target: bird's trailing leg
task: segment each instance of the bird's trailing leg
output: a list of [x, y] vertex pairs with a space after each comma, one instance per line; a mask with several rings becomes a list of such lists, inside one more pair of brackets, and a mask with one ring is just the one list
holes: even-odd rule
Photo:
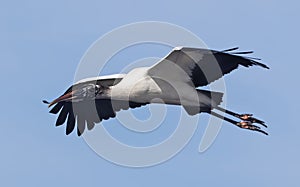
[[253, 114], [239, 114], [225, 109], [220, 107], [216, 107], [215, 109], [226, 113], [233, 116], [245, 121], [249, 121], [248, 122], [261, 124], [263, 126], [267, 128], [267, 126], [264, 121], [258, 119], [253, 117]]
[[250, 130], [255, 131], [262, 133], [266, 135], [268, 135], [268, 133], [262, 130], [261, 129], [259, 126], [253, 125], [254, 124], [250, 121], [241, 121], [239, 122], [226, 117], [212, 111], [211, 110], [210, 114], [221, 119], [233, 124], [241, 128]]

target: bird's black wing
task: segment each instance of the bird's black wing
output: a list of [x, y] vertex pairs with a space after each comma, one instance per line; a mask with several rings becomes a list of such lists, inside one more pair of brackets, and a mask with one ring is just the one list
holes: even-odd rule
[[[115, 117], [117, 112], [121, 110], [126, 110], [126, 109], [139, 107], [148, 103], [138, 103], [126, 101], [119, 101], [107, 99], [100, 100], [99, 98], [95, 100], [86, 100], [74, 102], [68, 101], [62, 101], [54, 105], [50, 112], [54, 114], [59, 114], [56, 122], [56, 126], [59, 126], [66, 122], [66, 135], [70, 134], [75, 128], [77, 123], [77, 134], [80, 136], [84, 131], [86, 127], [90, 131], [95, 125], [95, 124], [107, 119]], [[91, 83], [92, 84], [98, 84], [105, 87], [111, 86], [119, 83], [125, 75], [119, 74], [115, 75], [98, 77], [94, 77], [82, 80], [69, 87], [63, 95], [68, 93], [77, 87], [79, 87], [82, 85]]]
[[59, 113], [59, 115], [56, 122], [56, 126], [60, 126], [67, 121], [66, 130], [67, 135], [71, 133], [75, 128], [77, 123], [77, 133], [79, 137], [82, 134], [86, 128], [90, 131], [95, 125], [95, 124], [107, 119], [116, 117], [116, 112], [122, 110], [126, 110], [130, 108], [134, 108], [142, 106], [149, 103], [139, 103], [127, 101], [119, 101], [107, 99], [98, 99], [94, 100], [88, 100], [77, 102], [73, 102], [63, 101], [56, 104], [49, 112], [55, 114]]
[[208, 85], [210, 83], [220, 78], [224, 75], [231, 72], [232, 70], [237, 69], [239, 65], [246, 67], [256, 65], [260, 66], [264, 68], [268, 68], [267, 66], [259, 62], [255, 58], [240, 56], [239, 55], [245, 54], [252, 53], [252, 51], [246, 52], [236, 52], [228, 53], [230, 52], [237, 49], [237, 48], [230, 49], [222, 51], [218, 51], [205, 49], [195, 48], [188, 48], [185, 47], [181, 48], [176, 48], [164, 58], [159, 62], [150, 68], [148, 72], [150, 76], [159, 78], [167, 80], [171, 80], [183, 81], [191, 83], [196, 87]]

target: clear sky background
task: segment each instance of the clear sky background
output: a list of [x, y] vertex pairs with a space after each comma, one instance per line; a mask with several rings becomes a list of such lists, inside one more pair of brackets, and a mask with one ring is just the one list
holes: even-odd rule
[[[111, 0], [106, 2], [94, 1], [16, 1], [12, 0], [0, 2], [0, 54], [1, 64], [0, 75], [1, 97], [0, 176], [1, 186], [136, 186], [235, 186], [298, 186], [300, 177], [300, 159], [299, 86], [299, 32], [300, 4], [296, 1], [272, 1], [268, 0], [234, 1], [163, 1], [153, 0], [148, 2], [134, 1], [120, 2]], [[272, 68], [268, 71], [257, 67], [248, 69], [242, 68], [225, 77], [228, 97], [228, 107], [236, 111], [252, 112], [269, 123], [269, 137], [257, 133], [241, 130], [227, 123], [224, 124], [214, 144], [204, 153], [198, 153], [198, 146], [207, 124], [208, 115], [201, 116], [197, 131], [187, 146], [174, 158], [162, 164], [153, 167], [136, 169], [118, 166], [107, 161], [96, 155], [76, 133], [65, 137], [65, 127], [57, 128], [53, 127], [57, 116], [49, 115], [47, 106], [41, 103], [42, 99], [53, 99], [63, 92], [72, 83], [79, 60], [90, 45], [98, 38], [116, 27], [133, 22], [150, 20], [170, 22], [185, 27], [200, 37], [212, 49], [222, 49], [239, 46], [243, 49], [256, 51], [254, 56], [259, 57]], [[176, 120], [171, 115], [163, 125], [165, 130], [152, 135], [138, 136], [118, 125], [114, 119], [102, 124], [119, 138], [129, 144], [146, 141], [151, 142], [159, 137], [167, 137], [174, 127]], [[109, 73], [116, 73], [131, 62], [142, 57], [153, 56], [162, 57], [168, 52], [167, 48], [148, 45], [149, 49], [144, 46], [130, 49], [120, 58], [116, 57], [105, 71]], [[137, 110], [137, 114], [148, 116], [149, 111], [146, 107]], [[176, 113], [179, 108], [170, 108]]]

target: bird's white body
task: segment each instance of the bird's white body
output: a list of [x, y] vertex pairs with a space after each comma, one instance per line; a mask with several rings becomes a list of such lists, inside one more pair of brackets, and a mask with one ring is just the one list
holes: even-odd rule
[[210, 98], [198, 91], [191, 85], [181, 81], [177, 73], [177, 78], [173, 79], [166, 80], [166, 78], [173, 77], [171, 76], [177, 72], [169, 71], [170, 77], [166, 71], [165, 77], [154, 77], [149, 74], [149, 67], [142, 67], [134, 69], [124, 76], [122, 80], [117, 84], [111, 87], [108, 97], [110, 97], [114, 100], [125, 100], [143, 103], [161, 103], [177, 105], [192, 106], [198, 107], [201, 105], [205, 105], [209, 106], [212, 102]]

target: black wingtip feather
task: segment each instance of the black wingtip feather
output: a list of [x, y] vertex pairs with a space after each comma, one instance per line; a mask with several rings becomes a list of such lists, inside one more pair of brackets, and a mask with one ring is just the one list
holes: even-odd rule
[[61, 109], [64, 105], [64, 102], [60, 102], [56, 104], [49, 112], [53, 114], [57, 114]]
[[251, 57], [243, 57], [251, 60], [257, 60], [258, 61], [263, 60], [261, 58]]
[[268, 66], [262, 63], [252, 60], [250, 61], [255, 65], [257, 65], [267, 69], [270, 69]]
[[58, 117], [56, 122], [56, 126], [58, 126], [62, 125], [65, 121], [68, 115], [68, 107], [64, 106]]
[[77, 116], [77, 135], [80, 136], [81, 136], [85, 129], [85, 120], [79, 116]]
[[[250, 65], [249, 62], [245, 64], [240, 64], [245, 66], [247, 67], [253, 65], [257, 65], [267, 69], [271, 69], [266, 65], [262, 63], [256, 61], [258, 60], [262, 60], [259, 58], [251, 57], [239, 56], [237, 55], [247, 54], [251, 54], [254, 52], [252, 51], [233, 52], [230, 51], [233, 51], [239, 49], [238, 47], [233, 47], [235, 48], [232, 48], [220, 51], [222, 53], [223, 53], [239, 57], [243, 58], [250, 61], [251, 63]], [[228, 52], [232, 52], [230, 53], [226, 53]]]
[[82, 133], [81, 133], [79, 129], [77, 127], [77, 135], [80, 137]]
[[95, 124], [95, 123], [88, 120], [86, 121], [87, 127], [87, 129], [90, 130], [94, 128]]
[[233, 51], [239, 49], [239, 47], [233, 47], [235, 48], [231, 48], [224, 50], [220, 51], [222, 52], [226, 52]]
[[[268, 66], [262, 63], [258, 62], [258, 60], [262, 60], [261, 59], [253, 57], [248, 57], [236, 55], [237, 54], [239, 53], [232, 54], [234, 53], [229, 54], [231, 53], [224, 53], [231, 56], [232, 57], [237, 57], [236, 60], [238, 60], [237, 63], [246, 67], [252, 66], [253, 65], [257, 65], [267, 69], [271, 69]], [[240, 52], [239, 54], [241, 54]], [[233, 62], [233, 59], [232, 60]]]
[[243, 51], [241, 52], [234, 52], [229, 54], [252, 54], [254, 52], [252, 51]]
[[75, 126], [75, 117], [72, 111], [71, 111], [68, 116], [67, 124], [66, 129], [66, 135], [68, 135], [74, 130]]

